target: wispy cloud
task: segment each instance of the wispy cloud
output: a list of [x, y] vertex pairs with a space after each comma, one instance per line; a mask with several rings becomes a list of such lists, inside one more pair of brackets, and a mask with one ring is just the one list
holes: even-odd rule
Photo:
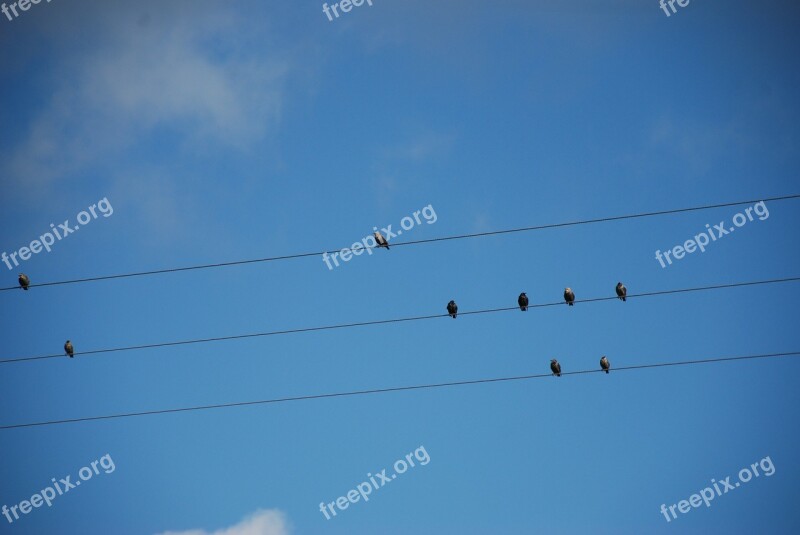
[[164, 532], [158, 535], [289, 535], [289, 530], [288, 523], [284, 514], [278, 510], [273, 509], [271, 510], [260, 510], [246, 518], [236, 525], [211, 532], [203, 530], [173, 531]]
[[41, 196], [58, 180], [78, 177], [87, 170], [97, 173], [136, 162], [136, 154], [165, 138], [169, 140], [171, 150], [191, 154], [224, 150], [245, 151], [256, 145], [278, 125], [284, 97], [284, 86], [289, 70], [288, 60], [271, 51], [248, 46], [248, 21], [221, 20], [189, 15], [172, 19], [157, 18], [144, 24], [121, 17], [110, 19], [115, 26], [98, 34], [99, 45], [88, 53], [80, 47], [67, 47], [57, 69], [48, 76], [56, 82], [46, 88], [40, 112], [21, 128], [20, 142], [12, 148], [14, 156], [0, 170], [30, 196]]

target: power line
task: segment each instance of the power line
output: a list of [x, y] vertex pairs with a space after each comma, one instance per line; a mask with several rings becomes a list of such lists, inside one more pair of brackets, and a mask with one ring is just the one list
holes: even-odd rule
[[[76, 352], [74, 356], [138, 350], [165, 347], [233, 340], [289, 334], [339, 329], [424, 320], [447, 317], [448, 314], [428, 315], [350, 323], [264, 332], [208, 338], [159, 343]], [[800, 277], [787, 278], [726, 284], [689, 288], [657, 291], [637, 294], [627, 294], [627, 299], [722, 289], [800, 281]], [[4, 364], [65, 357], [64, 353], [58, 354], [13, 358], [0, 360], [0, 365]], [[519, 306], [507, 307], [461, 312], [458, 315], [474, 315], [519, 310]], [[575, 303], [587, 303], [616, 300], [619, 298], [615, 296], [576, 300]], [[531, 309], [564, 305], [564, 301], [527, 305]]]
[[[105, 420], [173, 413], [189, 412], [216, 409], [268, 404], [274, 404], [295, 401], [355, 396], [362, 395], [417, 390], [432, 389], [448, 387], [538, 379], [552, 376], [552, 374], [537, 374], [533, 375], [481, 379], [373, 389], [269, 399], [265, 400], [226, 403], [188, 407], [113, 414], [112, 415], [94, 416], [0, 426], [0, 430], [14, 429], [101, 420]], [[691, 365], [732, 361], [774, 358], [792, 356], [800, 356], [800, 351], [790, 352], [683, 361], [679, 362], [667, 362], [611, 368], [613, 372], [666, 367]], [[562, 376], [586, 374], [591, 373], [603, 373], [602, 369], [592, 369], [567, 372], [562, 372]]]
[[[582, 225], [675, 214], [688, 212], [743, 205], [760, 202], [770, 202], [788, 200], [800, 198], [800, 193], [776, 197], [668, 210], [625, 215], [525, 227], [519, 228], [449, 236], [396, 243], [392, 242], [390, 246], [395, 247], [482, 237]], [[244, 260], [164, 269], [100, 276], [69, 280], [30, 284], [28, 288], [42, 287], [108, 280], [197, 270], [302, 258], [327, 254], [339, 253], [340, 249], [330, 250]], [[19, 285], [0, 289], [2, 291], [20, 289]], [[377, 246], [365, 246], [364, 249], [373, 249]]]

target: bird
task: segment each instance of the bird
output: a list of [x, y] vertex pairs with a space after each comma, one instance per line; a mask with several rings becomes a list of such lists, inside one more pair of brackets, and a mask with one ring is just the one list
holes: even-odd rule
[[374, 231], [374, 237], [378, 247], [384, 247], [388, 250], [390, 250], [387, 239], [378, 231]]
[[600, 360], [600, 364], [603, 371], [608, 374], [609, 372], [610, 367], [610, 363], [606, 356], [604, 354]]
[[23, 273], [19, 273], [18, 281], [23, 290], [27, 291], [30, 283], [30, 280], [28, 276]]
[[557, 360], [556, 359], [552, 359], [550, 365], [551, 371], [552, 369], [553, 374], [560, 378], [561, 375], [561, 367]]
[[564, 298], [566, 302], [569, 306], [573, 306], [574, 304], [575, 299], [575, 295], [571, 288], [567, 287], [564, 291]]
[[451, 300], [447, 305], [447, 310], [449, 315], [454, 319], [458, 316], [457, 315], [458, 308], [454, 300]]
[[627, 289], [623, 283], [619, 282], [618, 283], [616, 287], [616, 293], [620, 300], [624, 302], [626, 301]]
[[67, 355], [71, 358], [73, 358], [74, 354], [74, 348], [70, 340], [67, 340], [64, 346], [64, 349]]
[[526, 311], [528, 307], [529, 301], [529, 300], [525, 292], [523, 292], [519, 295], [518, 299], [518, 303], [521, 310], [522, 311]]

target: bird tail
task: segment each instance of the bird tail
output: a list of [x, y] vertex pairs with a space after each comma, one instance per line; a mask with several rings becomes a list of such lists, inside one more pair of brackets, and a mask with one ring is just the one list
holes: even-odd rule
[[28, 291], [28, 288], [27, 287], [23, 287], [23, 290]]
[[609, 370], [605, 370], [605, 373], [608, 374], [609, 372]]
[[624, 295], [622, 298], [623, 302], [626, 302], [626, 298]]
[[567, 303], [570, 305], [568, 306], [574, 306], [574, 303], [572, 302]]

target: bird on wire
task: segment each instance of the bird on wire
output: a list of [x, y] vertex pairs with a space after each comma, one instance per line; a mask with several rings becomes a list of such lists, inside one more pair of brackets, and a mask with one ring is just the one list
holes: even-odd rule
[[604, 354], [600, 360], [600, 364], [603, 371], [607, 374], [609, 373], [610, 366], [610, 362]]
[[569, 306], [573, 306], [574, 304], [575, 299], [575, 295], [571, 288], [567, 287], [564, 291], [564, 297], [565, 301]]
[[447, 310], [449, 315], [454, 319], [456, 319], [457, 315], [458, 308], [454, 300], [451, 300], [447, 305]]
[[384, 247], [388, 250], [390, 250], [388, 242], [384, 236], [378, 231], [374, 231], [374, 237], [378, 247]]
[[620, 300], [624, 302], [626, 301], [627, 289], [625, 285], [621, 282], [618, 282], [617, 286], [616, 287], [616, 293]]

